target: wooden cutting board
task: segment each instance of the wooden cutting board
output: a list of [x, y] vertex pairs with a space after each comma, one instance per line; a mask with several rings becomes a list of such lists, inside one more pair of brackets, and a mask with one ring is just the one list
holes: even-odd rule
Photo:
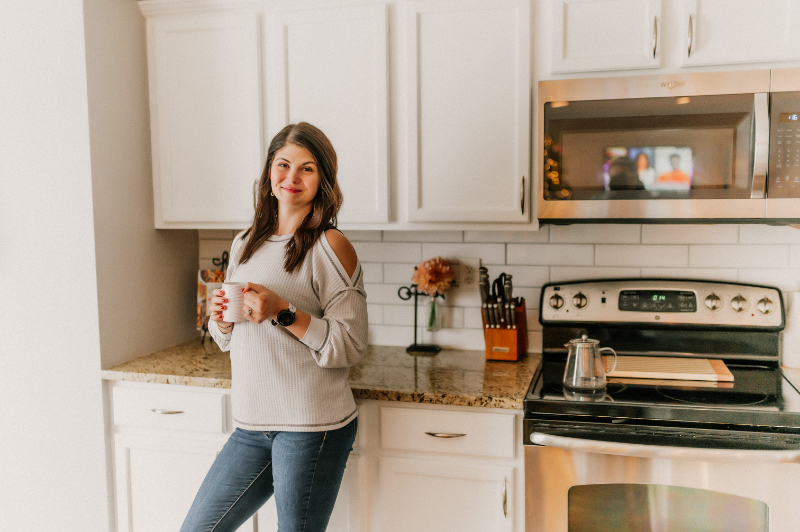
[[[607, 374], [610, 377], [648, 379], [657, 379], [724, 382], [733, 382], [734, 377], [722, 360], [667, 357], [629, 356], [618, 356], [618, 360], [615, 370]], [[606, 372], [613, 366], [613, 356], [603, 356]]]

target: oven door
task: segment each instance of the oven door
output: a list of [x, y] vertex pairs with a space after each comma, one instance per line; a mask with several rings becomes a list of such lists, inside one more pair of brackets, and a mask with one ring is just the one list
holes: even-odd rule
[[765, 190], [769, 150], [769, 106], [770, 70], [547, 81], [539, 83], [539, 134], [544, 150], [539, 182], [538, 211], [541, 222], [561, 222], [664, 219], [675, 220], [763, 220], [766, 214]]
[[711, 532], [781, 532], [795, 529], [800, 519], [800, 505], [796, 504], [795, 495], [800, 489], [800, 467], [793, 462], [800, 460], [800, 451], [730, 450], [633, 444], [590, 440], [533, 433], [529, 439], [536, 444], [525, 446], [526, 532], [654, 532], [680, 530]]

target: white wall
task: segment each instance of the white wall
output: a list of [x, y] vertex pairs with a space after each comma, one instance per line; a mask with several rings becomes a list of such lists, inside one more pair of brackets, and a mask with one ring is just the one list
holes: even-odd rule
[[0, 74], [0, 163], [2, 182], [0, 197], [0, 270], [6, 274], [5, 316], [2, 349], [3, 378], [0, 441], [0, 494], [3, 530], [105, 530], [108, 526], [101, 384], [98, 374], [101, 365], [97, 298], [82, 2], [48, 1], [7, 1], [0, 3], [0, 49], [3, 53]]
[[110, 529], [108, 486], [101, 369], [194, 336], [197, 253], [197, 232], [155, 231], [153, 223], [144, 27], [136, 2], [110, 2], [99, 0], [6, 0], [0, 4], [0, 271], [6, 272], [6, 317], [0, 359], [4, 373], [0, 414], [0, 529], [9, 530], [97, 531]]

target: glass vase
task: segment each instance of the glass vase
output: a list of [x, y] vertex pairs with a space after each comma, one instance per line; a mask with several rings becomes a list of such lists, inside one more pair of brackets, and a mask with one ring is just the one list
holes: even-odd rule
[[441, 310], [439, 297], [433, 297], [429, 299], [426, 326], [426, 330], [433, 332], [437, 331], [441, 329]]

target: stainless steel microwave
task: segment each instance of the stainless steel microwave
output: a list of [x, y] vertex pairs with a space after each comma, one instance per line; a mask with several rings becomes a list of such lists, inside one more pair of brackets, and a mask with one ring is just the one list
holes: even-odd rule
[[545, 81], [538, 83], [539, 116], [538, 135], [543, 149], [538, 184], [538, 216], [541, 223], [618, 222], [771, 223], [800, 224], [800, 68]]

